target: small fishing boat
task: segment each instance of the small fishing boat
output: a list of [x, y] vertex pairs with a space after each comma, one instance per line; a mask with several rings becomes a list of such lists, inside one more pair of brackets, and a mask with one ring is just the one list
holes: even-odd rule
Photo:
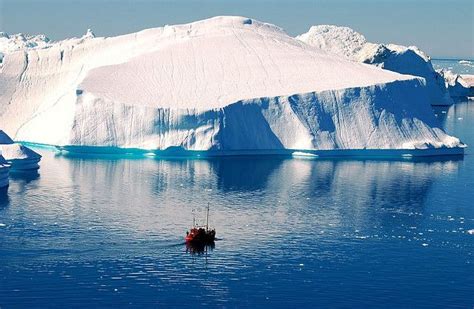
[[209, 204], [208, 202], [206, 217], [206, 225], [202, 226], [196, 225], [196, 221], [193, 215], [193, 225], [190, 230], [186, 232], [185, 241], [187, 244], [191, 244], [206, 245], [214, 243], [216, 233], [215, 229], [209, 229]]

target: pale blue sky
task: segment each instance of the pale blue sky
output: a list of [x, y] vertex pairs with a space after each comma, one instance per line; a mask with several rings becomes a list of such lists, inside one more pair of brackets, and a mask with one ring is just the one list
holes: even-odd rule
[[9, 33], [43, 33], [55, 40], [84, 34], [87, 28], [92, 28], [98, 36], [108, 36], [132, 32], [146, 28], [161, 26], [167, 24], [183, 23], [218, 15], [241, 15], [277, 24], [292, 35], [303, 33], [313, 24], [331, 24], [348, 26], [364, 34], [369, 41], [418, 46], [433, 57], [474, 58], [474, 0], [328, 0], [265, 0], [261, 1], [205, 0], [198, 1], [194, 0], [161, 1], [141, 0], [137, 1], [125, 0], [0, 0], [0, 30]]

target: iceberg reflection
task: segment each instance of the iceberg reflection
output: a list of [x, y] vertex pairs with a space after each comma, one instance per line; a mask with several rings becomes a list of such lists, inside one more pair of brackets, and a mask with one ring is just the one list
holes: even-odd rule
[[[80, 156], [71, 157], [57, 156], [50, 152], [44, 152], [41, 176], [30, 175], [25, 178], [12, 178], [9, 194], [32, 190], [43, 194], [15, 194], [15, 202], [33, 208], [24, 210], [25, 221], [30, 216], [46, 225], [58, 220], [66, 227], [76, 230], [93, 231], [81, 244], [87, 248], [96, 242], [104, 245], [118, 242], [129, 242], [129, 246], [144, 251], [140, 241], [163, 241], [167, 244], [177, 244], [182, 242], [186, 231], [192, 222], [192, 213], [195, 209], [197, 219], [204, 220], [204, 209], [209, 201], [211, 207], [211, 225], [217, 229], [218, 236], [231, 241], [222, 241], [219, 247], [252, 246], [268, 241], [268, 233], [275, 235], [272, 242], [281, 242], [310, 233], [327, 239], [327, 234], [318, 234], [323, 230], [355, 228], [371, 224], [390, 224], [385, 220], [388, 212], [423, 212], [426, 198], [437, 179], [457, 173], [460, 161], [456, 158], [440, 160], [433, 159], [414, 161], [335, 160], [292, 159], [273, 157], [248, 157], [244, 158], [159, 160]], [[78, 241], [64, 241], [63, 247], [81, 247]], [[6, 204], [9, 200], [4, 198], [0, 203]]]

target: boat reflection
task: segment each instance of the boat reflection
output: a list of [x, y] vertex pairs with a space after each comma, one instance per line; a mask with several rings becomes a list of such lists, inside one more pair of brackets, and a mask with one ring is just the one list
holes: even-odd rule
[[192, 254], [192, 255], [199, 254], [197, 255], [203, 254], [207, 254], [208, 252], [212, 252], [215, 247], [215, 243], [213, 242], [208, 244], [198, 243], [186, 243], [186, 252]]

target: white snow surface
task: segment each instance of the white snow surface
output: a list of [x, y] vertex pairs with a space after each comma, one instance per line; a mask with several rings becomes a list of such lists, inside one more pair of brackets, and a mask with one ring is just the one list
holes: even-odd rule
[[332, 54], [338, 55], [357, 62], [372, 64], [390, 71], [422, 77], [426, 80], [426, 85], [429, 93], [431, 105], [450, 105], [454, 103], [450, 97], [443, 80], [434, 69], [429, 58], [425, 53], [415, 46], [404, 46], [392, 44], [379, 44], [367, 42], [364, 36], [350, 28], [330, 25], [319, 25], [310, 27], [308, 32], [298, 36], [297, 39], [317, 48]]
[[367, 43], [366, 38], [361, 34], [348, 27], [329, 25], [321, 25], [317, 26], [312, 26], [309, 31], [297, 37], [300, 40], [309, 44], [309, 45], [317, 47], [332, 54], [340, 55], [350, 59], [356, 60], [356, 56]]
[[457, 138], [449, 136], [441, 130], [427, 99], [427, 90], [422, 79], [385, 70], [370, 65], [354, 62], [322, 51], [289, 36], [280, 27], [243, 17], [216, 17], [184, 25], [167, 26], [116, 37], [104, 38], [89, 34], [82, 37], [53, 43], [47, 48], [23, 48], [6, 54], [0, 73], [0, 125], [17, 140], [55, 145], [115, 146], [148, 149], [166, 149], [170, 147], [182, 147], [188, 150], [327, 149], [403, 149], [453, 147], [464, 146]]

